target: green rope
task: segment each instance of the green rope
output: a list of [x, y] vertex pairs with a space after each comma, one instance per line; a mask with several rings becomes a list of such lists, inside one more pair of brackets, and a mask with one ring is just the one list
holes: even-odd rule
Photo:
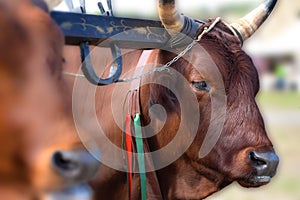
[[141, 114], [137, 113], [134, 118], [134, 124], [136, 139], [137, 150], [138, 156], [138, 162], [140, 174], [141, 192], [142, 200], [146, 200], [147, 196], [146, 189], [146, 173], [145, 166], [144, 151], [143, 142], [141, 125], [140, 120], [140, 115]]

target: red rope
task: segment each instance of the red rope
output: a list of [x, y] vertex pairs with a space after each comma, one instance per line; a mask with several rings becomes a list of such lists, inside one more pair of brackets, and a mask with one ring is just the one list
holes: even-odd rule
[[132, 176], [132, 157], [132, 146], [131, 129], [131, 116], [129, 113], [126, 117], [126, 147], [127, 155], [128, 171], [127, 176], [128, 174], [128, 184], [129, 196], [129, 200], [132, 200], [132, 183], [133, 185]]

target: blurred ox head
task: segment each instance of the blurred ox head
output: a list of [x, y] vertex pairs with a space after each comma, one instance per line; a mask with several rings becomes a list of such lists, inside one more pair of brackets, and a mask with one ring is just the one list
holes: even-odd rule
[[56, 196], [62, 198], [81, 190], [81, 199], [88, 199], [92, 196], [90, 189], [84, 183], [94, 175], [98, 168], [98, 161], [90, 155], [79, 141], [72, 118], [69, 94], [61, 75], [63, 59], [62, 52], [64, 41], [62, 33], [44, 10], [48, 10], [48, 6], [43, 1], [17, 0], [1, 0], [0, 5], [0, 77], [1, 81], [0, 88], [0, 177], [0, 193], [1, 199], [38, 199]]

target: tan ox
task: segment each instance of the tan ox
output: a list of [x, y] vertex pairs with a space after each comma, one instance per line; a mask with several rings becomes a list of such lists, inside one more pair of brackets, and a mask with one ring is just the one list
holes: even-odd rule
[[[1, 0], [0, 6], [0, 88], [0, 199], [6, 200], [29, 199], [62, 199], [73, 198], [75, 194], [78, 199], [91, 199], [91, 190], [83, 183], [95, 174], [98, 167], [98, 161], [88, 153], [80, 142], [73, 123], [69, 98], [69, 91], [66, 87], [61, 73], [63, 61], [62, 54], [62, 48], [64, 44], [63, 36], [48, 14], [28, 0]], [[41, 1], [32, 1], [44, 9], [48, 7]]]

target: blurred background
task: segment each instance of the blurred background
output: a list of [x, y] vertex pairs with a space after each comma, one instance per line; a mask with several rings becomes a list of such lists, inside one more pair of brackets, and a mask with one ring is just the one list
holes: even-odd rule
[[[222, 191], [208, 198], [210, 200], [254, 200], [258, 199], [275, 200], [300, 200], [300, 0], [279, 0], [278, 4], [271, 16], [258, 32], [244, 43], [244, 50], [252, 57], [260, 75], [261, 90], [257, 98], [260, 107], [265, 120], [266, 125], [269, 135], [273, 142], [276, 150], [280, 157], [280, 164], [277, 176], [266, 186], [260, 188], [250, 189], [241, 188], [238, 184], [233, 184]], [[177, 0], [179, 11], [187, 15], [199, 19], [213, 18], [220, 16], [224, 20], [230, 23], [246, 14], [262, 2], [262, 0], [221, 0]], [[151, 19], [157, 19], [156, 0], [113, 0], [113, 11], [116, 16]], [[101, 0], [86, 0], [88, 13], [99, 14], [97, 3]], [[68, 10], [66, 2], [64, 2], [56, 9], [61, 10]], [[79, 0], [73, 0], [74, 8], [79, 7]]]

